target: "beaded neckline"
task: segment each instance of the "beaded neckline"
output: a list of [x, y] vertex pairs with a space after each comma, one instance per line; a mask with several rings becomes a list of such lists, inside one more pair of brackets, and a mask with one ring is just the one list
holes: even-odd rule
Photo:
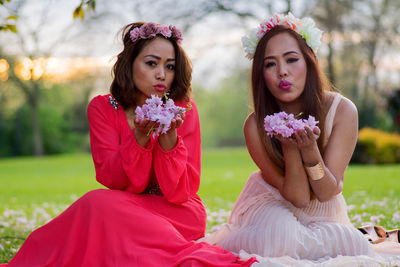
[[119, 105], [115, 98], [114, 97], [110, 95], [109, 97], [109, 101], [112, 106], [115, 110], [118, 110], [119, 109]]

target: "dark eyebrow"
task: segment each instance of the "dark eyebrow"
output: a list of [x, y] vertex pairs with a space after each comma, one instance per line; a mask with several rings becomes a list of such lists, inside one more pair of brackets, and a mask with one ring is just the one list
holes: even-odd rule
[[[289, 52], [285, 52], [283, 55], [283, 56], [287, 56], [288, 54], [292, 54], [293, 53], [299, 55], [299, 53], [295, 51], [287, 51]], [[274, 59], [274, 57], [272, 56], [268, 56], [264, 58], [264, 60], [269, 59]]]
[[[147, 55], [146, 54], [145, 59], [147, 57], [151, 57], [156, 59], [159, 60], [161, 59], [161, 57], [151, 54]], [[166, 60], [168, 61], [167, 62], [171, 61], [175, 61], [175, 59], [174, 58], [170, 58]]]

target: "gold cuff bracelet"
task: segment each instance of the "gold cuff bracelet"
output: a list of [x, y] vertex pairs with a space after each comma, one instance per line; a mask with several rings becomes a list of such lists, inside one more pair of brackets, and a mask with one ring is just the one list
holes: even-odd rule
[[311, 167], [305, 167], [307, 173], [310, 178], [315, 181], [315, 180], [319, 180], [322, 179], [325, 175], [324, 167], [323, 166], [321, 162], [318, 162], [317, 164]]

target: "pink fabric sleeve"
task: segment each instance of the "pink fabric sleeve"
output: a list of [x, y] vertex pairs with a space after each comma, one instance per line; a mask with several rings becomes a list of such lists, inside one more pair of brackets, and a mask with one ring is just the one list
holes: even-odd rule
[[173, 203], [179, 204], [185, 202], [198, 191], [200, 182], [201, 156], [201, 148], [200, 129], [198, 113], [194, 101], [191, 101], [192, 109], [186, 113], [186, 116], [183, 125], [177, 129], [178, 139], [177, 145], [171, 151], [164, 151], [158, 142], [155, 143], [154, 154], [154, 168], [157, 180], [164, 195], [167, 200]]
[[129, 184], [130, 190], [134, 193], [140, 193], [146, 188], [149, 182], [152, 162], [152, 144], [150, 141], [148, 147], [144, 148], [137, 143], [132, 130], [129, 136], [122, 141], [120, 136], [116, 128], [117, 122], [117, 114], [108, 101], [104, 96], [96, 96], [90, 103], [87, 110], [90, 132], [91, 151], [95, 167], [97, 181], [111, 189], [126, 189]]

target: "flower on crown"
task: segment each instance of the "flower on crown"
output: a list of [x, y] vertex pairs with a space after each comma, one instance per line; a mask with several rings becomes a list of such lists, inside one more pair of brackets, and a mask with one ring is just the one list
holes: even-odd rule
[[285, 25], [296, 32], [305, 39], [308, 46], [316, 53], [321, 43], [322, 31], [315, 26], [313, 19], [309, 18], [305, 18], [301, 19], [297, 18], [289, 11], [288, 15], [276, 14], [268, 20], [264, 20], [258, 27], [252, 30], [248, 36], [242, 37], [242, 45], [246, 53], [246, 55], [249, 59], [253, 58], [258, 43], [263, 36], [269, 31], [273, 28], [279, 25]]
[[161, 35], [165, 37], [166, 38], [171, 38], [175, 40], [179, 45], [182, 41], [182, 35], [181, 31], [174, 26], [170, 25], [169, 26], [156, 24], [151, 22], [142, 25], [131, 30], [130, 33], [130, 38], [132, 42], [136, 42], [139, 39], [149, 39], [153, 38], [157, 35]]

